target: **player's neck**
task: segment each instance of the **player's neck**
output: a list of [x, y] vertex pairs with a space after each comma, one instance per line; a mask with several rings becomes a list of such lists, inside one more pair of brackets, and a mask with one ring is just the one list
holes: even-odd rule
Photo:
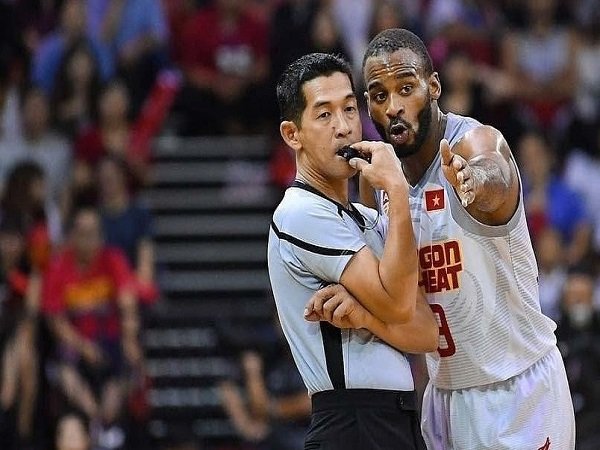
[[317, 190], [324, 195], [345, 207], [348, 207], [349, 203], [348, 190], [348, 179], [327, 179], [321, 175], [309, 172], [310, 171], [302, 171], [298, 170], [296, 174], [296, 180], [306, 184]]
[[437, 102], [434, 102], [432, 106], [432, 121], [430, 130], [421, 148], [416, 154], [402, 159], [402, 164], [403, 170], [408, 181], [411, 186], [415, 186], [421, 179], [439, 152], [439, 144], [444, 135], [446, 126], [446, 116], [439, 108]]

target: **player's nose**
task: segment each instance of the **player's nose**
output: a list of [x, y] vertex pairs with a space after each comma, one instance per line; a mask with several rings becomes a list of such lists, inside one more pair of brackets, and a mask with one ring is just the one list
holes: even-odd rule
[[404, 113], [404, 105], [401, 96], [396, 93], [392, 93], [389, 97], [389, 99], [386, 110], [386, 115], [391, 118], [395, 118]]

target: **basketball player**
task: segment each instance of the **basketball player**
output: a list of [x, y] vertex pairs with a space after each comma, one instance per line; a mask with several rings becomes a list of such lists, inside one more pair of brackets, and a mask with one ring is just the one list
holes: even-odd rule
[[[412, 351], [433, 351], [437, 345], [437, 323], [422, 294], [417, 302], [418, 282], [416, 251], [409, 210], [408, 185], [391, 145], [380, 142], [359, 142], [362, 132], [350, 67], [343, 59], [328, 54], [310, 54], [300, 58], [286, 69], [277, 86], [277, 94], [282, 120], [279, 129], [285, 142], [295, 151], [297, 168], [296, 181], [288, 190], [274, 213], [269, 236], [268, 253], [269, 274], [281, 325], [299, 370], [312, 398], [312, 418], [304, 449], [355, 450], [424, 449], [415, 409], [416, 401], [412, 376], [406, 356], [391, 346], [400, 346]], [[371, 164], [362, 172], [371, 185], [388, 193], [388, 217], [379, 217], [376, 211], [348, 202], [348, 179], [355, 174], [356, 158], [348, 162], [336, 152], [349, 143], [371, 158]], [[305, 320], [305, 304], [318, 289], [330, 283], [342, 283], [361, 303], [337, 302], [332, 298], [324, 313], [333, 306], [348, 318], [345, 322], [328, 316], [340, 329], [327, 322]], [[410, 321], [419, 332], [408, 335], [398, 332], [395, 324]]]
[[[437, 105], [442, 88], [424, 44], [417, 36], [407, 30], [390, 29], [382, 32], [370, 42], [362, 63], [369, 113], [382, 138], [393, 146], [410, 186], [409, 199], [415, 237], [417, 242], [420, 283], [439, 324], [439, 348], [426, 356], [430, 381], [425, 391], [422, 412], [422, 431], [429, 450], [496, 450], [570, 450], [575, 446], [574, 416], [567, 379], [554, 334], [555, 324], [539, 311], [537, 267], [526, 224], [519, 174], [508, 145], [499, 131], [470, 118], [442, 112]], [[347, 306], [343, 287], [327, 287], [311, 299], [308, 305], [310, 315], [326, 320], [322, 312], [332, 297]], [[376, 187], [374, 192], [366, 189], [370, 177], [361, 177], [361, 198], [364, 203], [376, 205], [383, 213], [389, 212], [389, 195]], [[364, 161], [357, 161], [356, 167], [364, 174], [370, 165]]]

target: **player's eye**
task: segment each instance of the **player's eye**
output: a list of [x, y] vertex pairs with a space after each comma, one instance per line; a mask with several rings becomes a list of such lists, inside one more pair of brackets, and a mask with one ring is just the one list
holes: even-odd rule
[[357, 110], [356, 106], [352, 105], [350, 105], [345, 108], [346, 113], [347, 112], [355, 112]]
[[327, 111], [325, 111], [318, 115], [318, 119], [325, 119], [329, 117], [330, 117], [331, 113]]
[[404, 85], [401, 90], [401, 94], [406, 95], [410, 94], [412, 92], [413, 88], [413, 86], [411, 85]]
[[371, 96], [374, 102], [375, 101], [377, 103], [383, 103], [387, 98], [387, 94], [384, 92], [377, 92]]

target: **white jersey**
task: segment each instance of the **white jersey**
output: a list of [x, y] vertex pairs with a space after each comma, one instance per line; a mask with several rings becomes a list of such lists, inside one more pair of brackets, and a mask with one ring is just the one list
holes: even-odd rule
[[[442, 172], [439, 152], [419, 183], [410, 189], [410, 208], [419, 256], [420, 284], [425, 290], [427, 299], [438, 320], [440, 334], [439, 351], [427, 354], [428, 371], [432, 383], [440, 389], [460, 389], [503, 381], [523, 372], [555, 347], [554, 322], [541, 313], [538, 296], [538, 270], [527, 227], [521, 194], [517, 210], [507, 224], [499, 226], [489, 226], [476, 221], [462, 206], [460, 200]], [[445, 136], [452, 147], [469, 130], [482, 124], [469, 118], [448, 114]], [[384, 193], [379, 192], [377, 200], [385, 212], [387, 200]]]

